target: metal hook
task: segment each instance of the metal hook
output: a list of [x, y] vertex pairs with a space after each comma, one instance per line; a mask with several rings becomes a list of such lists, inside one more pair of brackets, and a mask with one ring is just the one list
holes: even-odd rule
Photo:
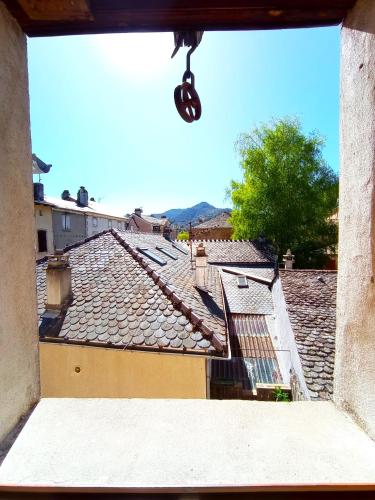
[[195, 43], [189, 50], [187, 53], [186, 60], [186, 72], [191, 73], [190, 68], [190, 59], [191, 55], [197, 47], [197, 46]]

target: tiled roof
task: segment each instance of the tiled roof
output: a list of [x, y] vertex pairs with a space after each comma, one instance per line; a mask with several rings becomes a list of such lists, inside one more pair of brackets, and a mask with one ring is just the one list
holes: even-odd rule
[[[247, 287], [241, 289], [238, 285], [238, 275], [229, 273], [222, 270], [221, 275], [229, 310], [232, 313], [255, 314], [273, 314], [274, 311], [273, 306], [272, 293], [269, 285], [253, 279], [247, 278]], [[249, 275], [256, 277], [256, 276], [263, 277], [271, 281], [274, 276], [274, 272], [273, 268], [231, 267], [234, 272], [243, 273], [249, 273]]]
[[332, 392], [335, 346], [336, 310], [336, 293], [337, 275], [335, 271], [310, 270], [296, 270], [290, 271], [280, 270], [280, 276], [289, 315], [308, 388], [312, 399], [330, 399]]
[[180, 253], [176, 261], [161, 252], [159, 256], [167, 261], [167, 265], [161, 266], [135, 249], [139, 247], [148, 248], [157, 253], [156, 246], [165, 248], [172, 253], [178, 253], [167, 240], [160, 236], [112, 230], [88, 239], [67, 249], [72, 270], [73, 301], [60, 321], [57, 331], [49, 330], [48, 312], [44, 320], [46, 293], [45, 271], [47, 262], [37, 264], [38, 292], [38, 311], [41, 318], [40, 334], [49, 336], [51, 340], [110, 347], [159, 350], [200, 354], [225, 355], [227, 341], [219, 274], [215, 268], [209, 267], [209, 286], [212, 294], [201, 293], [195, 288], [189, 255]]
[[227, 212], [223, 212], [212, 218], [203, 222], [200, 224], [194, 227], [193, 229], [198, 228], [196, 229], [213, 228], [230, 228], [232, 227], [228, 220], [231, 214]]
[[141, 218], [145, 220], [147, 222], [154, 225], [164, 225], [168, 223], [169, 222], [167, 218], [158, 218], [148, 215], [146, 215], [142, 214]]
[[[227, 264], [233, 263], [240, 264], [247, 264], [269, 266], [274, 263], [274, 256], [269, 246], [257, 241], [233, 240], [194, 240], [192, 243], [194, 252], [197, 245], [203, 241], [208, 257], [208, 263]], [[189, 241], [178, 242], [183, 245], [188, 251], [190, 248]]]

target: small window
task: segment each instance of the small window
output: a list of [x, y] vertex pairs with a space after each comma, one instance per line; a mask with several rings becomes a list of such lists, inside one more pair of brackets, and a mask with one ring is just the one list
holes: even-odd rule
[[98, 225], [98, 221], [97, 217], [93, 217], [93, 227], [97, 227]]
[[122, 229], [122, 224], [119, 220], [118, 224], [118, 228], [121, 229]]
[[153, 226], [153, 232], [155, 233], [159, 233], [160, 231], [160, 226]]
[[47, 252], [47, 231], [43, 230], [38, 230], [38, 252]]
[[70, 231], [71, 229], [71, 225], [70, 214], [65, 213], [63, 214], [62, 215], [62, 227], [63, 231]]
[[247, 279], [245, 276], [238, 276], [237, 281], [239, 289], [240, 288], [248, 288], [248, 284]]
[[43, 215], [43, 214], [42, 210], [39, 210], [39, 216], [42, 217]]
[[108, 228], [110, 228], [110, 230], [113, 226], [113, 221], [112, 220], [108, 220]]

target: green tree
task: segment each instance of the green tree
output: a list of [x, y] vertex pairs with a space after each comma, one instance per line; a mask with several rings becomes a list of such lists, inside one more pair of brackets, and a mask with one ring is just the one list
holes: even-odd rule
[[177, 236], [177, 240], [189, 240], [189, 233], [185, 231], [181, 231], [183, 232], [179, 232]]
[[327, 248], [333, 251], [337, 240], [337, 226], [327, 219], [337, 207], [338, 193], [338, 177], [323, 159], [322, 150], [325, 141], [315, 132], [307, 136], [303, 134], [300, 122], [296, 119], [285, 118], [256, 128], [249, 133], [240, 135], [236, 145], [241, 157], [243, 180], [239, 182], [233, 180], [228, 191], [234, 206], [230, 219], [234, 229], [233, 237], [237, 239], [254, 239], [262, 235], [271, 242], [280, 258], [289, 247], [295, 255], [297, 267], [319, 267], [325, 264]]

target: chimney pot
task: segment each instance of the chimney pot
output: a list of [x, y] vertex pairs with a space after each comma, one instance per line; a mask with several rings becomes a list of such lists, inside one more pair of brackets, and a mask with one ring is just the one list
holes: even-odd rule
[[81, 186], [77, 193], [77, 205], [83, 207], [87, 207], [88, 205], [88, 191], [86, 190], [84, 186]]
[[289, 248], [284, 256], [283, 254], [283, 261], [285, 265], [285, 269], [290, 270], [294, 269], [293, 268], [293, 265], [295, 261], [294, 256], [292, 254], [290, 249]]
[[195, 270], [195, 283], [196, 287], [201, 288], [199, 289], [207, 290], [207, 255], [203, 243], [199, 243], [196, 249]]
[[42, 183], [38, 182], [39, 183], [33, 183], [34, 193], [34, 200], [37, 201], [44, 201], [44, 187]]
[[136, 215], [140, 217], [141, 217], [143, 211], [142, 208], [135, 208], [134, 212], [135, 214]]
[[68, 255], [64, 255], [62, 251], [56, 251], [56, 254], [48, 256], [48, 263], [46, 272], [47, 296], [46, 309], [57, 309], [61, 310], [72, 298], [71, 273], [71, 268], [69, 264], [69, 259]]

